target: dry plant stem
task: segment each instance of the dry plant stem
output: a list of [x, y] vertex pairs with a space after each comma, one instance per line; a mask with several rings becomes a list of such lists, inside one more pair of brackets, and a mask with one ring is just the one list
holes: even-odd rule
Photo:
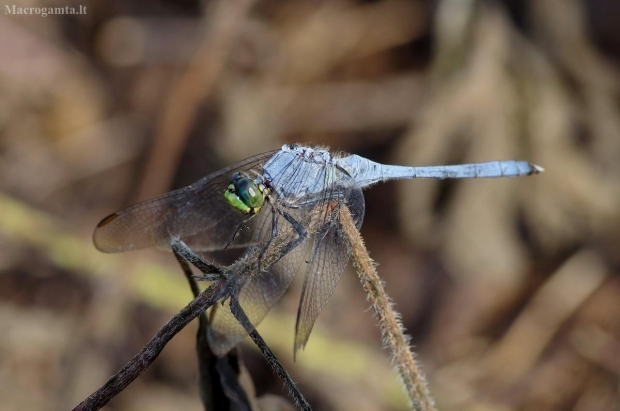
[[[256, 260], [259, 250], [257, 248], [249, 254], [250, 259], [243, 259], [243, 264], [239, 266], [235, 265], [240, 271], [233, 271], [227, 277], [227, 283], [224, 288], [224, 299], [230, 298], [230, 307], [231, 311], [237, 320], [251, 338], [275, 373], [279, 376], [287, 388], [297, 407], [302, 410], [307, 411], [311, 408], [290, 376], [282, 366], [277, 358], [264, 341], [252, 324], [239, 303], [235, 291], [228, 290], [229, 287], [235, 288], [234, 281], [231, 276], [238, 276], [238, 273], [247, 268], [249, 264], [256, 265]], [[221, 269], [205, 261], [191, 250], [187, 245], [180, 241], [173, 241], [172, 246], [174, 253], [187, 276], [187, 262], [191, 262], [193, 265], [201, 270], [205, 276], [212, 274], [217, 271], [222, 272], [230, 267], [222, 267]], [[272, 253], [264, 254], [270, 258], [278, 258]], [[190, 271], [189, 277], [193, 283]]]
[[[228, 284], [230, 276], [241, 277], [254, 275], [257, 271], [259, 250], [255, 249], [247, 255], [231, 265], [226, 267], [221, 267], [224, 277], [216, 281], [162, 327], [151, 341], [121, 370], [93, 394], [77, 406], [73, 410], [98, 410], [106, 404], [139, 376], [156, 358], [170, 339], [190, 322], [221, 298]], [[290, 227], [285, 230], [274, 240], [262, 259], [262, 267], [266, 268], [276, 263], [282, 256], [281, 252], [286, 248], [287, 240], [294, 230]], [[309, 231], [313, 232], [319, 224], [321, 207], [318, 208], [301, 220], [301, 224], [308, 224]], [[212, 274], [211, 265], [203, 267], [206, 263], [198, 259], [194, 261], [191, 256], [183, 253], [181, 249], [176, 249], [177, 258], [181, 257], [182, 259], [200, 267]]]
[[253, 326], [237, 300], [237, 298], [233, 296], [230, 303], [231, 309], [235, 317], [245, 329], [250, 337], [257, 346], [266, 360], [288, 389], [290, 394], [294, 399], [296, 407], [304, 411], [310, 411], [311, 407], [300, 392], [295, 383], [286, 371], [281, 365], [275, 355], [267, 345]]
[[[198, 366], [198, 377], [200, 397], [205, 410], [212, 410], [216, 408], [215, 403], [214, 392], [217, 388], [214, 387], [217, 382], [213, 381], [210, 370], [210, 365], [214, 360], [214, 355], [209, 348], [206, 335], [207, 335], [208, 320], [204, 311], [198, 317], [198, 327], [196, 341], [196, 350]], [[173, 246], [173, 252], [188, 282], [194, 298], [196, 298], [201, 293], [188, 262], [184, 260], [182, 256], [177, 253]], [[244, 403], [248, 403], [247, 396], [242, 391], [239, 398]]]
[[129, 361], [119, 372], [112, 377], [101, 387], [76, 407], [73, 411], [97, 410], [101, 408], [125, 388], [150, 366], [170, 340], [189, 323], [217, 301], [217, 296], [226, 281], [219, 281], [201, 293], [191, 302], [167, 322], [136, 356]]
[[346, 206], [341, 209], [340, 220], [344, 233], [352, 245], [353, 262], [363, 287], [366, 291], [376, 317], [378, 318], [383, 339], [392, 352], [392, 361], [397, 368], [405, 386], [414, 410], [419, 411], [436, 411], [436, 407], [428, 389], [426, 379], [414, 360], [409, 344], [409, 339], [405, 334], [397, 313], [393, 310], [391, 302], [384, 289], [373, 262], [370, 257], [363, 241], [355, 225], [349, 210]]

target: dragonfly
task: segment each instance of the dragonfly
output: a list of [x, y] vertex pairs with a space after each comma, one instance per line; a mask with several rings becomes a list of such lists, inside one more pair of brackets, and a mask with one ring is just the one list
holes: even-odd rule
[[[104, 252], [120, 252], [151, 247], [170, 248], [171, 240], [181, 240], [194, 252], [207, 252], [232, 248], [245, 248], [244, 255], [258, 254], [258, 270], [247, 277], [235, 291], [237, 299], [254, 328], [260, 323], [274, 304], [280, 299], [299, 271], [305, 271], [295, 329], [294, 354], [305, 347], [317, 317], [329, 300], [349, 261], [351, 247], [343, 234], [338, 217], [342, 206], [348, 207], [357, 229], [361, 228], [365, 210], [363, 189], [380, 182], [399, 179], [432, 178], [480, 178], [528, 176], [542, 172], [543, 168], [525, 161], [495, 161], [469, 164], [413, 167], [381, 164], [360, 156], [331, 152], [328, 148], [291, 144], [246, 159], [209, 175], [188, 186], [140, 203], [105, 217], [96, 227], [93, 238], [96, 248]], [[226, 302], [212, 307], [207, 338], [212, 351], [222, 357], [248, 335], [232, 314]], [[261, 266], [260, 261], [276, 238], [280, 239], [277, 259]], [[312, 213], [317, 220], [311, 227], [306, 217]]]

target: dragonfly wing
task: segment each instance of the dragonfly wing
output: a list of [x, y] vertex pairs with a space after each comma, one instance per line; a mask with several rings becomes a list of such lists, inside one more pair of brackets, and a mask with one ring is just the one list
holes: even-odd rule
[[[176, 237], [184, 241], [188, 246], [196, 251], [210, 251], [224, 248], [231, 238], [235, 230], [246, 216], [234, 209], [226, 202], [224, 195], [231, 174], [238, 170], [262, 172], [262, 166], [276, 151], [254, 156], [207, 176], [191, 185], [140, 203], [104, 218], [95, 229], [93, 240], [98, 250], [106, 252], [118, 252], [155, 246], [164, 247], [170, 243], [171, 237]], [[242, 230], [232, 246], [240, 247], [250, 243], [251, 237], [248, 230]]]
[[[259, 325], [274, 304], [279, 300], [290, 285], [304, 259], [305, 252], [308, 242], [308, 238], [277, 262], [266, 272], [250, 277], [243, 285], [238, 295], [238, 301], [251, 322], [255, 327]], [[223, 305], [214, 306], [210, 315], [210, 324], [207, 335], [209, 344], [213, 352], [219, 356], [223, 356], [241, 341], [247, 334], [243, 327], [236, 320], [230, 309], [229, 300]], [[258, 244], [264, 244], [271, 237], [272, 213], [265, 209], [259, 216], [254, 241]], [[277, 215], [277, 226], [280, 230], [289, 229], [290, 235], [284, 240], [288, 242], [298, 238], [296, 233], [290, 232], [290, 225], [282, 216]]]
[[[350, 243], [343, 234], [338, 215], [344, 203], [348, 206], [356, 223], [356, 229], [360, 229], [364, 214], [364, 200], [362, 192], [359, 187], [341, 189], [341, 193], [346, 200], [333, 210], [330, 217], [315, 235], [309, 264], [307, 268], [301, 295], [296, 324], [294, 354], [306, 345], [316, 319], [330, 298], [347, 265], [351, 250]], [[326, 203], [319, 205], [325, 207]]]
[[[328, 300], [348, 261], [350, 248], [340, 231], [337, 215], [338, 205], [348, 204], [359, 228], [364, 215], [364, 201], [362, 192], [351, 177], [334, 168], [325, 167], [317, 173], [309, 166], [293, 162], [281, 175], [275, 176], [272, 181], [273, 185], [286, 184], [286, 192], [292, 197], [274, 199], [275, 206], [289, 215], [308, 230], [309, 237], [270, 267], [269, 272], [249, 278], [240, 291], [238, 297], [241, 306], [254, 326], [259, 324], [271, 308], [282, 296], [305, 260], [312, 256], [305, 251], [316, 250], [315, 255], [308, 267], [298, 318], [296, 337], [296, 348], [305, 344], [318, 314]], [[218, 355], [223, 355], [243, 339], [247, 334], [233, 316], [227, 304], [213, 309], [208, 337], [211, 348]], [[264, 211], [257, 226], [254, 241], [261, 247], [272, 237], [272, 215]], [[276, 223], [279, 239], [287, 244], [298, 238], [290, 223], [278, 213]], [[312, 183], [325, 187], [318, 199], [311, 189], [309, 195], [304, 195], [309, 174], [316, 176]], [[290, 184], [295, 179], [300, 184]]]

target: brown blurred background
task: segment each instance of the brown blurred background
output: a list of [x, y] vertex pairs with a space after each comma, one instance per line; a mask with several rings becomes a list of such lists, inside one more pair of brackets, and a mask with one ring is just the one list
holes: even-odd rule
[[[57, 1], [15, 0], [15, 6], [87, 6], [85, 15], [8, 15], [3, 2], [0, 20], [0, 410], [62, 410], [74, 407], [134, 355], [165, 321], [192, 298], [172, 254], [150, 250], [113, 255], [98, 254], [91, 242], [92, 229], [103, 216], [140, 200], [180, 187], [235, 161], [292, 142], [320, 144], [391, 164], [426, 165], [506, 159], [528, 160], [547, 168], [544, 174], [530, 178], [477, 181], [406, 181], [375, 186], [366, 192], [367, 211], [362, 234], [402, 318], [440, 410], [620, 410], [620, 23], [620, 3], [616, 0], [381, 0]], [[305, 351], [292, 361], [293, 333], [300, 283], [296, 282], [259, 329], [316, 410], [403, 410], [407, 402], [353, 270], [349, 268], [319, 319]], [[170, 343], [152, 367], [108, 406], [109, 410], [201, 410], [197, 389], [193, 323]], [[242, 354], [260, 396], [269, 393], [287, 397], [280, 383], [251, 344], [245, 344]]]

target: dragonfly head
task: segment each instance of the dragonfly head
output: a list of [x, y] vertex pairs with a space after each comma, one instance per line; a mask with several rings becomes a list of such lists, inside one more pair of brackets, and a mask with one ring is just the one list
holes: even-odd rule
[[265, 188], [262, 184], [258, 184], [254, 181], [244, 172], [234, 172], [230, 178], [228, 187], [224, 195], [229, 205], [245, 214], [255, 214], [260, 211], [265, 201]]

